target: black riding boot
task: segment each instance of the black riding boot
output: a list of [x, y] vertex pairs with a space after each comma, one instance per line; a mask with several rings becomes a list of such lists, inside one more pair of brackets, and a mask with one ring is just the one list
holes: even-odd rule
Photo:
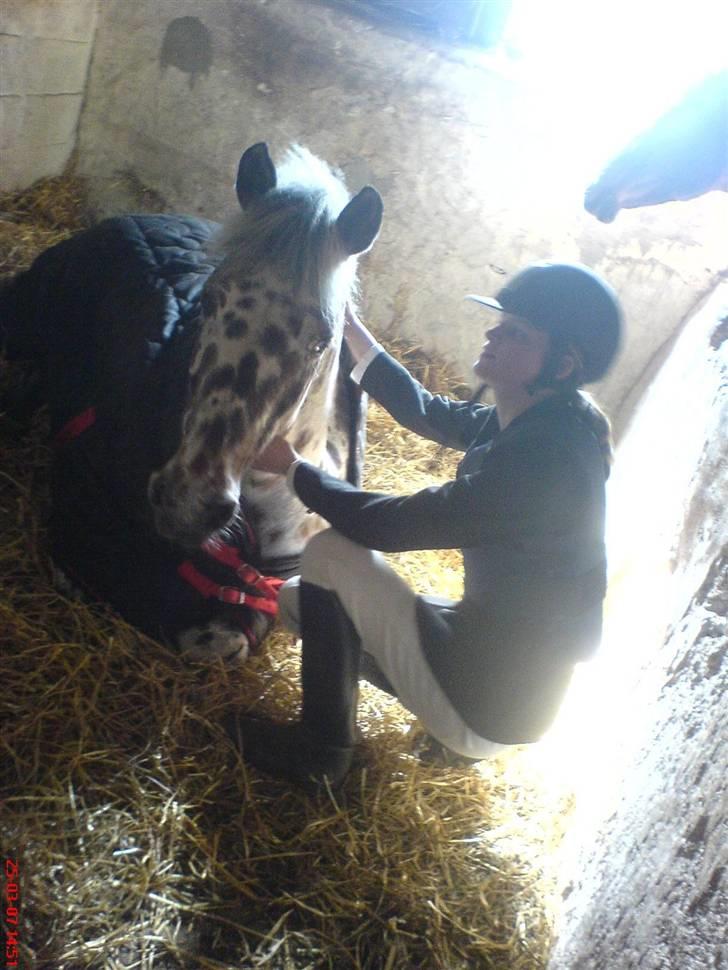
[[235, 715], [226, 720], [225, 728], [241, 752], [245, 761], [272, 775], [284, 778], [311, 791], [320, 790], [327, 782], [333, 789], [342, 782], [351, 766], [356, 738], [356, 711], [358, 695], [358, 678], [361, 644], [354, 627], [335, 594], [312, 584], [301, 582], [299, 591], [302, 646], [301, 674], [303, 698], [301, 721], [291, 724], [281, 724]]

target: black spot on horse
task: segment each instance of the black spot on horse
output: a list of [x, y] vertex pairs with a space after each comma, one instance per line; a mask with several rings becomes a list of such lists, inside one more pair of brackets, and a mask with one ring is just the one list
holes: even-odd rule
[[205, 397], [212, 393], [232, 386], [235, 380], [236, 373], [233, 365], [227, 364], [212, 371], [207, 377], [204, 382], [202, 390], [202, 396]]
[[208, 630], [198, 635], [195, 641], [195, 645], [203, 646], [211, 643], [214, 638], [213, 631]]
[[215, 289], [211, 285], [204, 288], [201, 297], [201, 308], [204, 317], [209, 317], [216, 314], [218, 305], [218, 295]]
[[247, 396], [255, 386], [258, 367], [258, 358], [256, 353], [251, 351], [244, 355], [241, 359], [238, 364], [233, 390], [236, 395], [241, 398]]
[[264, 352], [270, 356], [280, 356], [285, 353], [287, 346], [287, 338], [285, 332], [275, 325], [268, 325], [262, 334], [261, 343]]
[[232, 445], [240, 442], [243, 437], [246, 426], [244, 415], [242, 408], [235, 408], [229, 417], [228, 436], [228, 440]]
[[290, 330], [294, 337], [298, 337], [301, 331], [303, 324], [303, 319], [301, 315], [297, 314], [290, 314], [287, 321]]
[[278, 291], [270, 289], [265, 290], [265, 296], [268, 301], [273, 304], [285, 304], [290, 303], [290, 300], [283, 294]]
[[258, 413], [262, 406], [274, 398], [277, 390], [280, 384], [280, 378], [276, 376], [270, 376], [261, 382], [248, 397], [248, 412], [249, 416], [254, 416]]
[[211, 422], [207, 422], [203, 427], [203, 448], [208, 455], [215, 455], [220, 452], [224, 444], [227, 430], [227, 423], [224, 415], [217, 415]]
[[301, 359], [301, 355], [294, 351], [290, 351], [281, 356], [280, 362], [281, 375], [292, 374], [298, 372], [302, 365]]
[[[273, 409], [268, 415], [263, 426], [262, 430], [258, 435], [256, 441], [257, 447], [260, 448], [264, 442], [268, 440], [273, 432], [281, 416], [295, 405], [303, 391], [304, 386], [302, 382], [296, 381], [288, 387], [284, 393], [279, 399]], [[269, 379], [267, 383], [271, 383], [274, 387], [279, 385], [280, 381], [278, 380]]]
[[231, 310], [224, 312], [223, 321], [225, 329], [225, 334], [228, 339], [236, 339], [244, 335], [248, 329], [248, 322], [236, 312]]
[[237, 339], [245, 335], [248, 330], [248, 324], [245, 319], [229, 312], [225, 314], [226, 319], [229, 315], [232, 318], [226, 326], [225, 334], [228, 339]]
[[204, 452], [199, 452], [190, 465], [190, 470], [193, 475], [199, 477], [204, 475], [207, 471], [209, 467], [209, 461]]
[[257, 302], [255, 298], [251, 296], [247, 296], [237, 299], [237, 305], [240, 309], [247, 310], [253, 309], [256, 306]]

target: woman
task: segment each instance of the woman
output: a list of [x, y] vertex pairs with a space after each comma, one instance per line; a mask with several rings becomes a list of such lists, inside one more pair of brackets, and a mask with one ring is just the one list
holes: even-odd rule
[[[423, 436], [465, 452], [454, 481], [404, 497], [362, 491], [299, 459], [287, 441], [276, 438], [255, 463], [260, 470], [287, 475], [290, 486], [307, 507], [323, 516], [334, 527], [313, 538], [304, 551], [301, 576], [282, 587], [281, 617], [302, 636], [302, 716], [296, 724], [277, 724], [235, 716], [225, 726], [248, 762], [310, 789], [341, 783], [351, 766], [356, 738], [357, 684], [362, 656], [367, 677], [391, 690], [437, 742], [456, 754], [478, 760], [511, 745], [536, 741], [552, 721], [577, 662], [591, 656], [599, 641], [606, 581], [604, 538], [605, 487], [611, 456], [608, 420], [577, 388], [604, 375], [617, 352], [622, 316], [614, 291], [586, 267], [568, 264], [536, 264], [518, 273], [494, 299], [470, 297], [499, 313], [472, 371], [493, 391], [494, 407], [432, 396], [381, 348], [359, 320], [348, 312], [345, 335], [356, 363], [351, 376], [400, 423]], [[379, 552], [461, 547], [464, 564], [464, 596], [458, 603], [416, 595], [388, 566]]]

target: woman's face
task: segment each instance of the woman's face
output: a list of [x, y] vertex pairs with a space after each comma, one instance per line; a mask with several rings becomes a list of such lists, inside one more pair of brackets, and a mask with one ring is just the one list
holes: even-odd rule
[[549, 338], [546, 332], [535, 327], [522, 318], [503, 312], [497, 325], [486, 331], [486, 339], [479, 357], [473, 365], [473, 373], [495, 391], [513, 391], [525, 389], [541, 373], [549, 346]]

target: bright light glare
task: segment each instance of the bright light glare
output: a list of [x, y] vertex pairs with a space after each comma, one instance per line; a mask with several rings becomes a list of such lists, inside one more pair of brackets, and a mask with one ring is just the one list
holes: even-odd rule
[[[574, 829], [589, 830], [621, 797], [620, 779], [637, 752], [649, 747], [656, 717], [655, 704], [673, 659], [665, 645], [666, 627], [679, 619], [702, 580], [710, 554], [706, 551], [722, 526], [710, 520], [710, 507], [723, 517], [722, 481], [700, 484], [703, 515], [701, 527], [678, 543], [690, 508], [690, 496], [696, 487], [696, 471], [706, 460], [706, 449], [721, 439], [720, 370], [706, 363], [706, 350], [716, 322], [728, 315], [728, 284], [722, 284], [692, 319], [646, 395], [632, 425], [620, 445], [608, 490], [609, 506], [607, 540], [610, 574], [603, 643], [596, 659], [580, 667], [552, 731], [532, 752], [554, 784], [571, 785], [576, 792], [578, 809]], [[644, 788], [651, 784], [651, 777], [641, 776], [635, 782]], [[676, 397], [689, 402], [689, 406], [676, 406]], [[682, 551], [675, 563], [676, 547]]]
[[567, 152], [574, 152], [596, 175], [603, 162], [683, 96], [687, 89], [728, 64], [728, 4], [723, 0], [694, 0], [688, 5], [657, 0], [549, 0], [513, 0], [512, 11], [501, 45], [523, 74], [537, 85], [543, 102], [553, 117], [553, 136]]
[[[701, 339], [671, 355], [644, 401], [638, 418], [621, 443], [609, 488], [608, 549], [611, 576], [603, 643], [597, 659], [579, 667], [555, 726], [541, 742], [523, 753], [533, 768], [557, 790], [575, 791], [578, 811], [570, 827], [579, 832], [589, 831], [620, 797], [620, 778], [635, 753], [647, 742], [654, 722], [654, 703], [668, 663], [663, 646], [665, 631], [680, 603], [696, 589], [695, 564], [679, 578], [673, 571], [673, 547], [685, 511], [684, 504], [706, 440], [720, 432], [709, 430], [716, 389], [703, 379], [708, 330]], [[526, 96], [516, 104], [539, 128], [535, 151], [525, 144], [520, 155], [508, 161], [519, 190], [511, 195], [521, 205], [541, 206], [544, 183], [557, 212], [569, 211], [562, 196], [570, 192], [580, 195], [613, 156], [708, 75], [728, 66], [728, 3], [724, 0], [694, 0], [688, 5], [655, 0], [549, 0], [513, 0], [512, 13], [500, 50], [484, 56], [484, 63], [518, 85]], [[726, 299], [725, 287], [689, 326], [709, 328], [728, 310], [715, 302]], [[477, 135], [470, 146], [475, 173], [492, 163], [490, 144]], [[703, 226], [703, 244], [716, 245], [710, 232], [725, 240], [724, 223]], [[494, 107], [479, 91], [473, 103]], [[512, 198], [504, 188], [508, 169], [499, 173], [504, 196]], [[676, 407], [676, 397], [691, 404], [686, 408]]]

